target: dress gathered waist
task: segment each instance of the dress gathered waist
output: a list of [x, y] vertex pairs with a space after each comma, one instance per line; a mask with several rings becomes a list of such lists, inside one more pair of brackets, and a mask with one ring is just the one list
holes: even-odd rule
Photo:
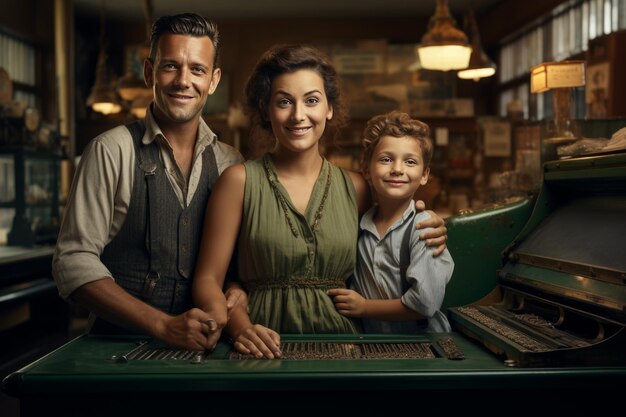
[[306, 278], [285, 278], [281, 279], [273, 278], [265, 280], [263, 279], [257, 281], [247, 282], [244, 284], [248, 291], [266, 290], [273, 289], [305, 288], [318, 289], [345, 288], [345, 281], [338, 278], [321, 278], [310, 277]]

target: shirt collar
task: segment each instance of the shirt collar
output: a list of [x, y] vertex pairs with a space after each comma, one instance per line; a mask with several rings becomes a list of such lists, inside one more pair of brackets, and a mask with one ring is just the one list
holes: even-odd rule
[[[360, 229], [364, 231], [368, 231], [374, 235], [378, 235], [375, 224], [373, 219], [378, 209], [378, 205], [375, 205], [366, 212], [363, 216], [361, 220], [359, 225]], [[412, 219], [416, 212], [415, 201], [410, 200], [401, 218], [397, 221], [389, 228], [388, 232], [392, 231], [404, 224], [404, 223], [410, 219]]]

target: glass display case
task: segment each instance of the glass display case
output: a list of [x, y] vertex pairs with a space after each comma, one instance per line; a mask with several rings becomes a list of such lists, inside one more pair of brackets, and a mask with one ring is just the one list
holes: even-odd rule
[[4, 243], [13, 246], [24, 246], [28, 247], [38, 244], [53, 243], [56, 239], [60, 220], [59, 209], [59, 176], [61, 153], [52, 149], [41, 149], [25, 146], [2, 146], [0, 150], [0, 244]]

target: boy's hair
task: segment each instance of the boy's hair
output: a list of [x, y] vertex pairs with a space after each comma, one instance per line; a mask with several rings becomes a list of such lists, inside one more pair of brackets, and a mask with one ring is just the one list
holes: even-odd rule
[[219, 46], [219, 31], [215, 23], [201, 16], [194, 13], [183, 13], [178, 15], [163, 16], [154, 22], [151, 33], [149, 58], [153, 63], [156, 56], [159, 41], [162, 35], [169, 33], [173, 34], [188, 35], [196, 37], [208, 36], [211, 40], [214, 48], [214, 56], [213, 69], [217, 68], [218, 64]]
[[419, 142], [422, 153], [423, 164], [425, 169], [429, 168], [433, 153], [433, 145], [430, 136], [430, 130], [427, 124], [412, 118], [406, 113], [394, 110], [389, 113], [372, 117], [368, 122], [363, 134], [363, 142], [364, 150], [362, 163], [362, 167], [365, 168], [369, 165], [373, 151], [381, 138], [385, 136], [390, 136], [400, 138], [405, 136], [413, 138]]
[[276, 45], [265, 52], [259, 59], [247, 81], [245, 91], [247, 110], [252, 120], [252, 124], [271, 136], [272, 130], [271, 123], [268, 117], [268, 108], [270, 99], [272, 83], [275, 78], [281, 75], [304, 69], [312, 70], [319, 74], [323, 81], [326, 96], [329, 104], [333, 110], [333, 117], [327, 124], [327, 130], [331, 129], [335, 135], [347, 120], [347, 113], [339, 83], [339, 78], [330, 58], [317, 48], [308, 45], [298, 44]]

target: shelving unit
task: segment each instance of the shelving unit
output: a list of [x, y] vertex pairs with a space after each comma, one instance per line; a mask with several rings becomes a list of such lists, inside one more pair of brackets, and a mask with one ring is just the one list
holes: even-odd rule
[[3, 173], [3, 179], [0, 185], [0, 209], [5, 213], [14, 213], [11, 229], [7, 237], [8, 245], [29, 247], [36, 244], [53, 243], [56, 238], [60, 219], [59, 208], [59, 177], [61, 153], [50, 149], [42, 149], [26, 146], [11, 146], [9, 147], [0, 147], [1, 168]]

